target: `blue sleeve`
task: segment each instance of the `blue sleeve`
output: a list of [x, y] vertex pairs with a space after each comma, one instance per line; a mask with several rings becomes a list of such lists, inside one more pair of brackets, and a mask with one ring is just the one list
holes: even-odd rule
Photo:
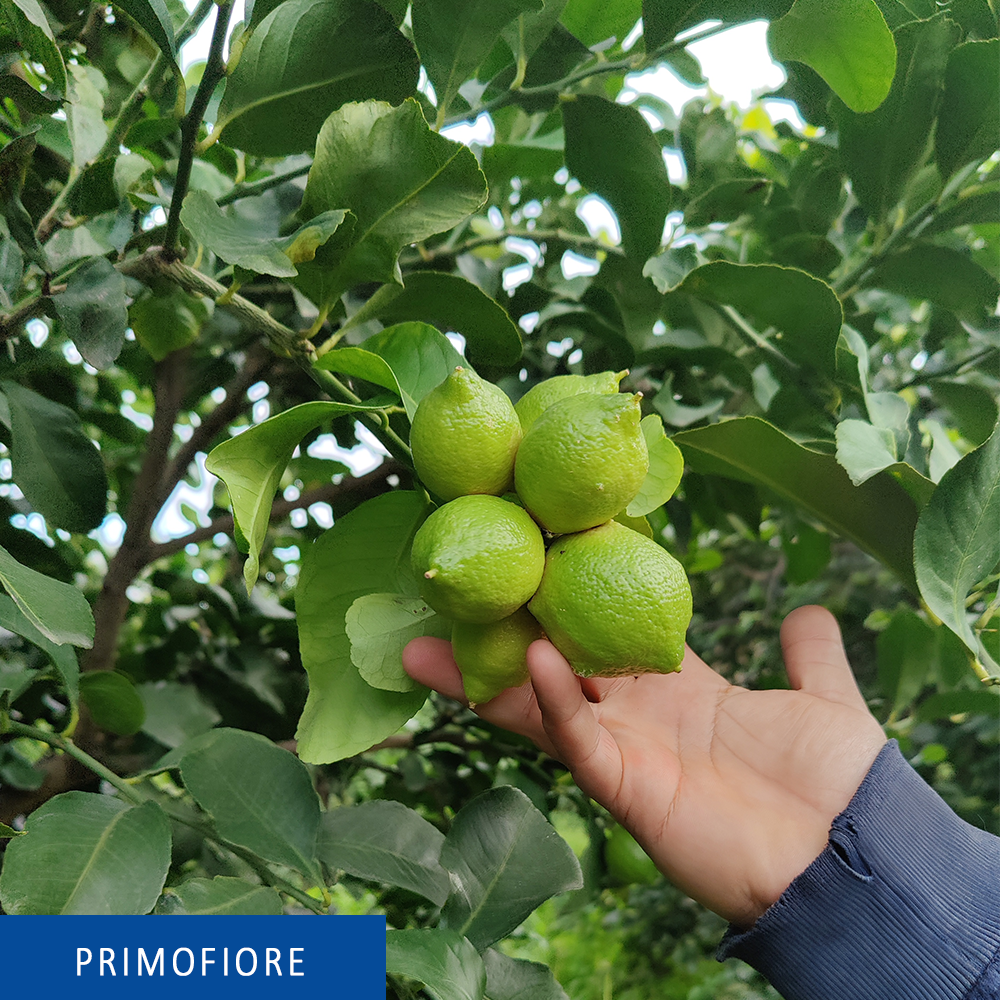
[[787, 1000], [995, 1000], [1000, 997], [1000, 840], [963, 822], [906, 762], [893, 740], [880, 753], [846, 810], [834, 819], [825, 850], [747, 931], [730, 927], [719, 949], [719, 958], [738, 957], [760, 971]]

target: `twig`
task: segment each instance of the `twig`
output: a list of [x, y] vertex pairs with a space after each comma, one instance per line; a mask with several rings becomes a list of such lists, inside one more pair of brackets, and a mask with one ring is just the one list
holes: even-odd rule
[[236, 185], [230, 192], [217, 199], [217, 204], [222, 207], [241, 199], [256, 196], [289, 181], [307, 174], [311, 168], [311, 162], [297, 168], [252, 182], [248, 182]]

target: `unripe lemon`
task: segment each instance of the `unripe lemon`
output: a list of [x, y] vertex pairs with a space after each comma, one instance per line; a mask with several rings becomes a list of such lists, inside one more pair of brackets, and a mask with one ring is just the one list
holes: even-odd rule
[[520, 608], [508, 617], [496, 622], [482, 625], [460, 622], [454, 624], [451, 638], [454, 658], [462, 674], [465, 693], [471, 706], [491, 700], [507, 688], [519, 686], [529, 678], [525, 657], [528, 646], [543, 635], [541, 626], [525, 608]]
[[648, 452], [640, 426], [640, 395], [615, 394], [611, 395], [583, 394], [563, 399], [546, 408], [526, 433], [516, 456], [515, 489], [528, 511], [548, 531], [555, 534], [578, 532], [605, 522], [624, 509], [638, 493], [649, 466]]
[[615, 372], [603, 372], [588, 376], [570, 375], [555, 376], [537, 384], [521, 397], [515, 405], [522, 429], [525, 434], [541, 413], [557, 401], [575, 395], [587, 393], [596, 394], [618, 394], [620, 380], [626, 375], [627, 371]]
[[609, 873], [614, 879], [623, 884], [650, 884], [659, 880], [661, 875], [652, 859], [648, 856], [632, 835], [623, 826], [615, 825], [610, 832], [604, 848], [605, 861]]
[[430, 491], [445, 500], [471, 494], [499, 495], [510, 488], [513, 478], [514, 458], [522, 436], [519, 420], [511, 402], [502, 389], [480, 378], [472, 369], [457, 367], [453, 373], [420, 401], [412, 421], [410, 443], [415, 470], [423, 483]]
[[590, 676], [615, 676], [677, 671], [683, 658], [685, 634], [692, 615], [692, 595], [686, 575], [680, 564], [656, 542], [613, 520], [588, 531], [559, 538], [549, 547], [542, 582], [528, 606], [551, 640], [579, 675]]
[[537, 526], [525, 510], [498, 497], [470, 495], [457, 498], [434, 511], [418, 529], [412, 544], [412, 564], [423, 599], [439, 613], [452, 620], [484, 624], [497, 621], [512, 614], [533, 595], [540, 581], [545, 559], [544, 542]]

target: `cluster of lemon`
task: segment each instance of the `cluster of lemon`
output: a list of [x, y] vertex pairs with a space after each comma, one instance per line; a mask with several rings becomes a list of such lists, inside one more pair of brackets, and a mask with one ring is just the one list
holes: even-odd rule
[[501, 389], [459, 366], [445, 381], [423, 398], [413, 418], [410, 440], [415, 469], [428, 490], [446, 502], [429, 516], [413, 538], [412, 561], [424, 601], [453, 622], [452, 645], [470, 703], [484, 702], [527, 679], [525, 656], [528, 645], [545, 634], [579, 673], [592, 677], [678, 670], [691, 613], [691, 591], [680, 564], [652, 539], [616, 520], [640, 491], [650, 466], [647, 448], [640, 426], [640, 396], [618, 392], [623, 373], [554, 377], [531, 388], [515, 407]]

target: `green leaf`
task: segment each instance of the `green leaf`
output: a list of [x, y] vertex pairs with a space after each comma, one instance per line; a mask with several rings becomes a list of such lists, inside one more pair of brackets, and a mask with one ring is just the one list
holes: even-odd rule
[[107, 85], [103, 75], [94, 67], [70, 63], [70, 86], [66, 108], [68, 133], [73, 151], [73, 165], [80, 169], [95, 159], [101, 151], [108, 136], [108, 130], [103, 119], [104, 99], [102, 91]]
[[960, 226], [982, 223], [1000, 223], [1000, 184], [986, 184], [963, 191], [954, 204], [945, 210], [935, 214], [921, 231], [923, 236], [950, 231]]
[[5, 839], [24, 835], [24, 831], [16, 830], [0, 822], [0, 837]]
[[824, 531], [820, 531], [803, 521], [796, 521], [793, 532], [782, 532], [782, 546], [787, 562], [786, 576], [790, 583], [803, 584], [817, 578], [830, 562], [831, 552], [831, 542], [830, 535]]
[[482, 955], [487, 974], [486, 994], [490, 1000], [569, 1000], [568, 996], [554, 976], [550, 968], [539, 963], [512, 958], [490, 947]]
[[[324, 120], [346, 102], [372, 98], [397, 104], [415, 91], [419, 64], [411, 45], [396, 28], [390, 15], [379, 5], [358, 0], [286, 0], [268, 14], [252, 34], [229, 80], [220, 106], [217, 128], [224, 143], [263, 157], [311, 152]], [[343, 203], [325, 205], [320, 211], [353, 206]]]
[[614, 37], [620, 46], [643, 13], [643, 5], [640, 0], [568, 0], [560, 18], [563, 25], [586, 46], [590, 47]]
[[36, 62], [42, 64], [51, 81], [51, 87], [46, 91], [49, 96], [63, 97], [67, 90], [66, 71], [61, 52], [56, 43], [52, 29], [40, 4], [35, 0], [1, 0], [0, 13], [12, 28], [16, 46], [28, 52]]
[[420, 930], [387, 930], [386, 949], [386, 971], [390, 974], [402, 975], [423, 983], [429, 993], [438, 1000], [483, 1000], [486, 983], [486, 972], [482, 960], [473, 945], [465, 938], [453, 931], [436, 928]]
[[65, 643], [57, 644], [42, 634], [20, 609], [10, 596], [0, 594], [0, 627], [23, 637], [44, 651], [61, 677], [64, 687], [72, 705], [76, 705], [79, 695], [79, 666], [76, 655], [70, 645]]
[[932, 612], [960, 638], [975, 656], [991, 660], [977, 636], [966, 610], [966, 599], [978, 582], [995, 569], [1000, 559], [1000, 534], [995, 530], [1000, 518], [1000, 429], [995, 429], [989, 439], [945, 474], [918, 521], [914, 541], [914, 556], [920, 595]]
[[21, 77], [9, 73], [0, 77], [0, 98], [10, 98], [22, 113], [46, 115], [50, 115], [60, 108], [63, 102], [58, 98], [51, 97], [36, 90]]
[[24, 835], [8, 844], [0, 877], [0, 902], [8, 915], [140, 915], [149, 913], [161, 891], [169, 868], [171, 842], [169, 821], [156, 802], [149, 801], [134, 807], [110, 796], [74, 791], [55, 796], [27, 817]]
[[521, 357], [522, 345], [520, 332], [504, 308], [475, 285], [461, 276], [431, 271], [418, 271], [406, 276], [405, 289], [393, 284], [383, 285], [348, 322], [348, 327], [372, 318], [377, 318], [387, 325], [419, 320], [445, 331], [457, 332], [466, 339], [465, 352], [473, 366], [504, 366], [513, 364]]
[[837, 460], [847, 471], [854, 485], [859, 486], [881, 471], [896, 463], [897, 458], [895, 437], [890, 429], [875, 426], [865, 421], [854, 419], [846, 419], [838, 423], [836, 430]]
[[114, 0], [114, 7], [124, 12], [145, 31], [165, 56], [174, 64], [177, 53], [172, 21], [164, 0]]
[[357, 598], [348, 610], [345, 619], [345, 629], [351, 644], [351, 659], [363, 679], [372, 686], [381, 690], [404, 692], [417, 690], [420, 686], [407, 675], [402, 666], [402, 650], [411, 639], [419, 636], [432, 635], [442, 638], [450, 638], [450, 624], [445, 622], [422, 599], [387, 593], [375, 593]]
[[[5, 220], [7, 230], [24, 255], [45, 270], [49, 269], [46, 252], [39, 244], [32, 219], [21, 201], [21, 194], [25, 181], [28, 168], [32, 162], [36, 146], [35, 134], [27, 134], [11, 139], [0, 151], [0, 210]], [[4, 4], [9, 0], [0, 0], [0, 14], [4, 9]]]
[[754, 323], [759, 332], [772, 325], [782, 336], [774, 345], [794, 361], [833, 377], [836, 371], [836, 348], [844, 315], [839, 298], [828, 284], [801, 270], [770, 264], [743, 265], [722, 261], [715, 261], [695, 268], [671, 291], [685, 293], [710, 302], [732, 306]]
[[44, 516], [51, 526], [78, 533], [90, 531], [101, 523], [106, 512], [108, 484], [100, 453], [82, 430], [79, 417], [71, 410], [13, 382], [5, 381], [0, 384], [9, 406], [10, 416], [12, 477], [33, 509]]
[[756, 20], [776, 20], [786, 13], [792, 4], [790, 0], [643, 0], [642, 9], [646, 50], [650, 52], [671, 41], [678, 32], [710, 20], [719, 20], [734, 23]]
[[1000, 709], [1000, 691], [995, 687], [985, 689], [947, 692], [933, 695], [921, 702], [916, 711], [916, 720], [922, 722], [948, 718], [952, 716], [966, 713], [996, 718]]
[[793, 60], [807, 64], [817, 72], [852, 111], [860, 113], [874, 111], [888, 95], [895, 72], [896, 60], [895, 42], [882, 14], [874, 0], [796, 0], [789, 13], [768, 26], [767, 39], [772, 56], [779, 61]]
[[90, 607], [80, 590], [73, 586], [53, 579], [17, 562], [4, 548], [0, 547], [0, 582], [29, 623], [46, 639], [55, 644], [69, 644], [89, 648], [93, 645], [94, 621]]
[[232, 729], [214, 729], [180, 748], [180, 772], [185, 786], [200, 807], [210, 814], [220, 835], [229, 841], [252, 851], [264, 859], [290, 867], [309, 877], [318, 877], [315, 849], [320, 820], [320, 806], [308, 769], [292, 754], [258, 734]]
[[178, 287], [172, 286], [164, 294], [159, 291], [145, 293], [134, 301], [128, 310], [128, 321], [138, 341], [155, 361], [160, 361], [173, 352], [187, 346], [195, 341], [207, 316], [207, 309], [201, 301]]
[[206, 469], [223, 480], [229, 492], [236, 524], [248, 543], [248, 557], [244, 565], [244, 576], [248, 591], [252, 590], [259, 574], [259, 556], [267, 531], [272, 503], [279, 482], [296, 446], [307, 433], [334, 417], [347, 413], [372, 411], [379, 408], [362, 405], [317, 401], [296, 406], [249, 429], [217, 446], [206, 458]]
[[974, 446], [980, 445], [988, 438], [1000, 415], [997, 398], [994, 393], [984, 386], [969, 382], [949, 379], [936, 379], [929, 383], [934, 399], [945, 406], [949, 411], [962, 435]]
[[487, 193], [485, 178], [471, 150], [430, 131], [417, 102], [409, 99], [397, 108], [375, 101], [345, 106], [328, 117], [317, 138], [315, 159], [307, 182], [303, 211], [314, 214], [346, 207], [357, 218], [353, 227], [343, 227], [310, 264], [304, 265], [293, 283], [325, 311], [350, 287], [360, 281], [403, 282], [397, 259], [402, 248], [453, 227], [482, 205]]
[[402, 398], [403, 392], [393, 371], [386, 361], [378, 355], [364, 349], [355, 347], [345, 347], [332, 350], [322, 356], [313, 364], [316, 369], [333, 371], [359, 378], [388, 389]]
[[[282, 914], [281, 898], [273, 888], [251, 884], [239, 878], [217, 876], [211, 879], [203, 878], [192, 878], [170, 888], [158, 907], [157, 912], [172, 915], [252, 916], [277, 916]], [[162, 905], [172, 897], [177, 900], [175, 905]]]
[[102, 370], [110, 367], [117, 358], [124, 343], [128, 321], [126, 301], [125, 279], [104, 257], [95, 257], [88, 261], [69, 276], [65, 290], [52, 298], [54, 307], [68, 337], [73, 340], [84, 359], [95, 368]]
[[514, 930], [538, 905], [555, 894], [583, 886], [581, 872], [576, 856], [524, 793], [511, 786], [498, 786], [475, 797], [458, 812], [441, 852], [441, 863], [451, 872], [454, 889], [442, 913], [442, 922], [467, 937], [480, 951]]
[[296, 263], [314, 258], [316, 250], [330, 238], [344, 220], [346, 214], [343, 210], [326, 212], [310, 220], [292, 234], [284, 237], [261, 235], [258, 221], [221, 210], [208, 193], [202, 190], [193, 190], [186, 196], [181, 212], [181, 221], [195, 239], [226, 262], [256, 273], [284, 277], [294, 276], [297, 272]]
[[412, 7], [413, 38], [437, 98], [438, 117], [437, 128], [443, 126], [447, 110], [462, 84], [473, 75], [498, 40], [502, 29], [518, 15], [542, 9], [542, 0], [423, 0]]
[[445, 837], [440, 831], [417, 813], [397, 801], [370, 801], [356, 806], [346, 806], [328, 811], [323, 816], [317, 846], [317, 855], [330, 871], [342, 870], [359, 878], [400, 887], [419, 894], [438, 906], [443, 905], [450, 892], [450, 878], [438, 861]]
[[425, 699], [426, 692], [399, 693], [375, 690], [362, 679], [350, 660], [350, 643], [344, 628], [344, 615], [357, 597], [380, 591], [416, 594], [416, 587], [409, 564], [411, 538], [430, 510], [424, 495], [414, 492], [394, 492], [369, 500], [338, 521], [305, 552], [295, 594], [301, 657], [309, 678], [309, 695], [297, 732], [299, 756], [312, 763], [326, 763], [359, 753], [394, 732], [417, 711]]
[[908, 180], [925, 156], [936, 113], [948, 56], [962, 29], [942, 14], [928, 20], [908, 22], [894, 32], [897, 54], [896, 72], [888, 98], [874, 111], [860, 115], [834, 99], [834, 114], [840, 129], [840, 155], [859, 202], [874, 220], [881, 220], [899, 200]]
[[81, 675], [79, 682], [81, 700], [86, 704], [95, 723], [100, 728], [117, 735], [126, 736], [134, 735], [142, 726], [145, 716], [143, 701], [130, 680], [122, 674], [106, 671], [92, 671]]
[[834, 457], [805, 448], [765, 421], [756, 417], [743, 417], [675, 434], [673, 440], [680, 446], [689, 467], [698, 472], [717, 475], [764, 486], [878, 558], [908, 586], [916, 592], [912, 550], [918, 507], [902, 485], [887, 472], [879, 473], [857, 488]]
[[890, 707], [889, 718], [895, 718], [915, 701], [929, 679], [930, 671], [936, 657], [936, 639], [934, 627], [909, 608], [903, 607], [894, 613], [891, 622], [877, 637], [877, 661], [879, 681]]
[[917, 299], [928, 300], [953, 311], [960, 317], [975, 323], [994, 311], [1000, 291], [1000, 281], [973, 260], [967, 253], [951, 248], [928, 243], [914, 245], [883, 260], [864, 282], [865, 286], [881, 288]]
[[994, 39], [987, 41], [970, 41], [956, 47], [949, 55], [944, 77], [944, 91], [934, 137], [936, 158], [942, 177], [947, 180], [960, 166], [984, 159], [997, 149], [1000, 123], [1000, 40]]
[[222, 719], [219, 713], [194, 686], [171, 681], [161, 681], [141, 685], [138, 689], [145, 708], [145, 717], [141, 730], [167, 747], [174, 748], [212, 728]]
[[679, 449], [665, 434], [661, 417], [654, 413], [643, 418], [640, 423], [649, 456], [649, 469], [638, 494], [625, 510], [629, 517], [641, 517], [661, 506], [672, 496], [680, 482], [683, 471], [683, 457]]
[[[774, 187], [773, 182], [755, 177], [724, 180], [691, 199], [684, 208], [684, 222], [689, 227], [705, 226], [718, 222], [734, 220], [745, 214], [756, 214], [769, 203]], [[669, 266], [674, 260], [668, 251], [652, 259], [644, 272], [650, 275], [661, 291], [665, 291], [668, 284], [673, 285], [683, 277], [683, 272], [670, 280], [669, 272], [663, 275], [664, 265]]]
[[565, 132], [566, 166], [585, 188], [605, 199], [617, 215], [621, 230], [622, 250], [642, 262], [659, 250], [666, 216], [670, 207], [670, 186], [660, 144], [640, 112], [635, 108], [596, 97], [581, 95], [561, 103]]

